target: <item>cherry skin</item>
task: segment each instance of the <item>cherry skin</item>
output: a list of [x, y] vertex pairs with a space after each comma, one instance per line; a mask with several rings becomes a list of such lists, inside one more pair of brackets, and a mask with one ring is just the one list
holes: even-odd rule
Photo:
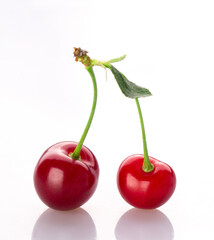
[[71, 210], [79, 207], [83, 204], [92, 196], [96, 189], [98, 181], [99, 173], [99, 167], [96, 159], [93, 153], [86, 147], [82, 146], [79, 160], [73, 159], [70, 155], [75, 149], [78, 143], [66, 141], [58, 143], [52, 146], [45, 151], [39, 160], [35, 168], [34, 175], [34, 185], [37, 193], [40, 198], [45, 204], [51, 208], [58, 210]]
[[118, 189], [122, 197], [131, 205], [137, 208], [148, 209], [153, 209], [159, 207], [165, 203], [172, 195], [175, 189], [176, 185], [176, 177], [174, 172], [172, 168], [168, 165], [154, 158], [149, 157], [150, 162], [154, 165], [154, 169], [150, 172], [143, 171], [142, 166], [144, 159], [144, 155], [140, 154], [137, 154], [127, 157], [121, 164], [118, 170], [117, 177], [117, 183]]

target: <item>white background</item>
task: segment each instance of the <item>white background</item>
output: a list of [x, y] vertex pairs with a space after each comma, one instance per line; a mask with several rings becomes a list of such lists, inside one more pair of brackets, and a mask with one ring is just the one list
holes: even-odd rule
[[[214, 215], [214, 180], [213, 127], [214, 117], [213, 113], [214, 49], [214, 5], [212, 0], [167, 0], [133, 1], [111, 0], [105, 1], [39, 0], [0, 1], [0, 195], [0, 239], [9, 240], [63, 240], [72, 239], [125, 240], [129, 239], [164, 240], [214, 239], [213, 219]], [[73, 47], [81, 47], [89, 51], [91, 58], [106, 60], [126, 54], [128, 58], [114, 65], [132, 81], [149, 89], [154, 96], [140, 100], [146, 128], [149, 155], [167, 163], [173, 168], [177, 176], [177, 188], [171, 199], [157, 210], [146, 211], [134, 209], [121, 199], [116, 186], [116, 172], [123, 159], [132, 154], [143, 152], [140, 126], [135, 102], [123, 96], [110, 72], [106, 81], [104, 69], [94, 67], [98, 85], [98, 101], [94, 119], [88, 135], [84, 144], [92, 150], [98, 159], [100, 167], [99, 185], [93, 197], [79, 209], [71, 212], [59, 212], [48, 209], [37, 197], [33, 184], [33, 170], [41, 154], [52, 144], [65, 140], [78, 141], [88, 118], [91, 106], [93, 92], [91, 80], [83, 65], [74, 61], [73, 54]]]

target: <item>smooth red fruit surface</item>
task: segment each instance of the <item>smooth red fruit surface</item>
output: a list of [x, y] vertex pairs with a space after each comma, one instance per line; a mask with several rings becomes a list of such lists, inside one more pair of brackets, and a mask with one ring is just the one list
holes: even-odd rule
[[170, 198], [174, 191], [176, 186], [176, 177], [174, 172], [170, 166], [154, 158], [150, 157], [149, 156], [150, 162], [154, 165], [154, 169], [150, 172], [146, 172], [142, 170], [142, 166], [144, 159], [144, 155], [140, 154], [130, 156], [123, 161], [120, 166], [118, 171], [117, 178], [117, 183], [119, 191], [122, 197], [130, 204], [135, 207], [145, 209], [151, 209], [159, 207], [162, 205]]
[[34, 183], [37, 194], [44, 203], [51, 208], [58, 210], [70, 210], [79, 207], [87, 201], [93, 194], [96, 189], [98, 181], [99, 173], [99, 167], [96, 159], [92, 152], [86, 147], [82, 146], [80, 154], [80, 160], [76, 160], [71, 158], [69, 154], [73, 152], [77, 145], [77, 142], [61, 142], [52, 146], [45, 151], [39, 160], [36, 166], [34, 173]]

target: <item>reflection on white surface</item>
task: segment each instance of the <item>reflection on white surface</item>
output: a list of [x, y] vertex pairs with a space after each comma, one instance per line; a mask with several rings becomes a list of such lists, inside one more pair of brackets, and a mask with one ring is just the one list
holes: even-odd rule
[[86, 211], [81, 208], [71, 211], [57, 211], [50, 209], [46, 210], [43, 214], [42, 213], [35, 224], [32, 235], [32, 240], [89, 240], [93, 240], [97, 239], [96, 234], [96, 230], [95, 225], [90, 215]]
[[142, 210], [134, 208], [125, 213], [119, 220], [116, 226], [115, 231], [115, 235], [117, 240], [132, 240], [130, 239], [139, 240], [172, 240], [174, 237], [174, 232], [173, 227], [171, 223], [167, 217], [160, 211], [156, 209], [154, 210]]

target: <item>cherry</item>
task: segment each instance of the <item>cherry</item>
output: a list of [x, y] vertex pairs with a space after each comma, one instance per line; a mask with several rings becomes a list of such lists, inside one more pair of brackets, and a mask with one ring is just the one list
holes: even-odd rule
[[97, 161], [94, 155], [87, 147], [83, 146], [81, 150], [80, 156], [80, 160], [73, 159], [68, 155], [74, 150], [78, 143], [72, 142], [61, 142], [54, 145], [47, 149], [41, 157], [39, 161], [36, 166], [34, 173], [34, 182], [37, 193], [42, 201], [51, 208], [59, 210], [68, 210], [73, 209], [79, 207], [87, 201], [93, 194], [97, 186], [99, 173], [99, 169]]
[[150, 91], [147, 89], [137, 85], [127, 79], [125, 75], [118, 70], [111, 64], [122, 60], [125, 58], [125, 54], [124, 56], [104, 62], [97, 61], [93, 61], [94, 65], [101, 66], [110, 70], [114, 76], [122, 93], [127, 97], [135, 100], [137, 107], [141, 125], [143, 144], [144, 155], [139, 154], [130, 156], [123, 161], [118, 170], [117, 179], [117, 183], [119, 191], [123, 198], [130, 204], [138, 208], [143, 208], [147, 209], [159, 207], [163, 204], [170, 198], [173, 193], [175, 189], [176, 184], [176, 180], [175, 173], [169, 165], [149, 156], [148, 154], [146, 138], [142, 114], [138, 98], [141, 97], [147, 97], [152, 95]]
[[93, 153], [88, 148], [83, 145], [85, 139], [92, 122], [96, 106], [97, 98], [97, 86], [95, 76], [91, 64], [90, 65], [91, 59], [87, 56], [87, 52], [79, 48], [74, 48], [74, 52], [75, 60], [82, 62], [85, 66], [91, 77], [93, 84], [94, 93], [93, 102], [89, 118], [83, 133], [79, 142], [61, 142], [52, 146], [45, 151], [39, 160], [35, 168], [34, 175], [34, 183], [37, 194], [44, 203], [51, 208], [59, 210], [70, 210], [79, 207], [87, 201], [93, 194], [97, 186], [99, 174], [99, 169], [97, 161]]
[[136, 103], [140, 119], [142, 132], [144, 155], [137, 154], [130, 156], [123, 161], [118, 170], [117, 177], [117, 183], [118, 189], [122, 197], [130, 204], [135, 207], [145, 209], [151, 209], [159, 207], [165, 203], [172, 195], [175, 189], [176, 185], [176, 178], [175, 174], [173, 170], [169, 165], [154, 158], [148, 156], [147, 144], [142, 114], [138, 98], [135, 98]]
[[169, 199], [173, 193], [175, 189], [176, 183], [176, 179], [175, 174], [172, 168], [169, 165], [149, 156], [150, 163], [153, 164], [154, 168], [151, 172], [147, 172], [143, 171], [142, 166], [142, 162], [144, 162], [144, 156], [141, 154], [135, 154], [125, 159], [121, 164], [118, 171], [117, 180], [117, 185], [120, 193], [125, 200], [134, 207], [146, 209], [151, 209], [159, 207], [165, 203]]

